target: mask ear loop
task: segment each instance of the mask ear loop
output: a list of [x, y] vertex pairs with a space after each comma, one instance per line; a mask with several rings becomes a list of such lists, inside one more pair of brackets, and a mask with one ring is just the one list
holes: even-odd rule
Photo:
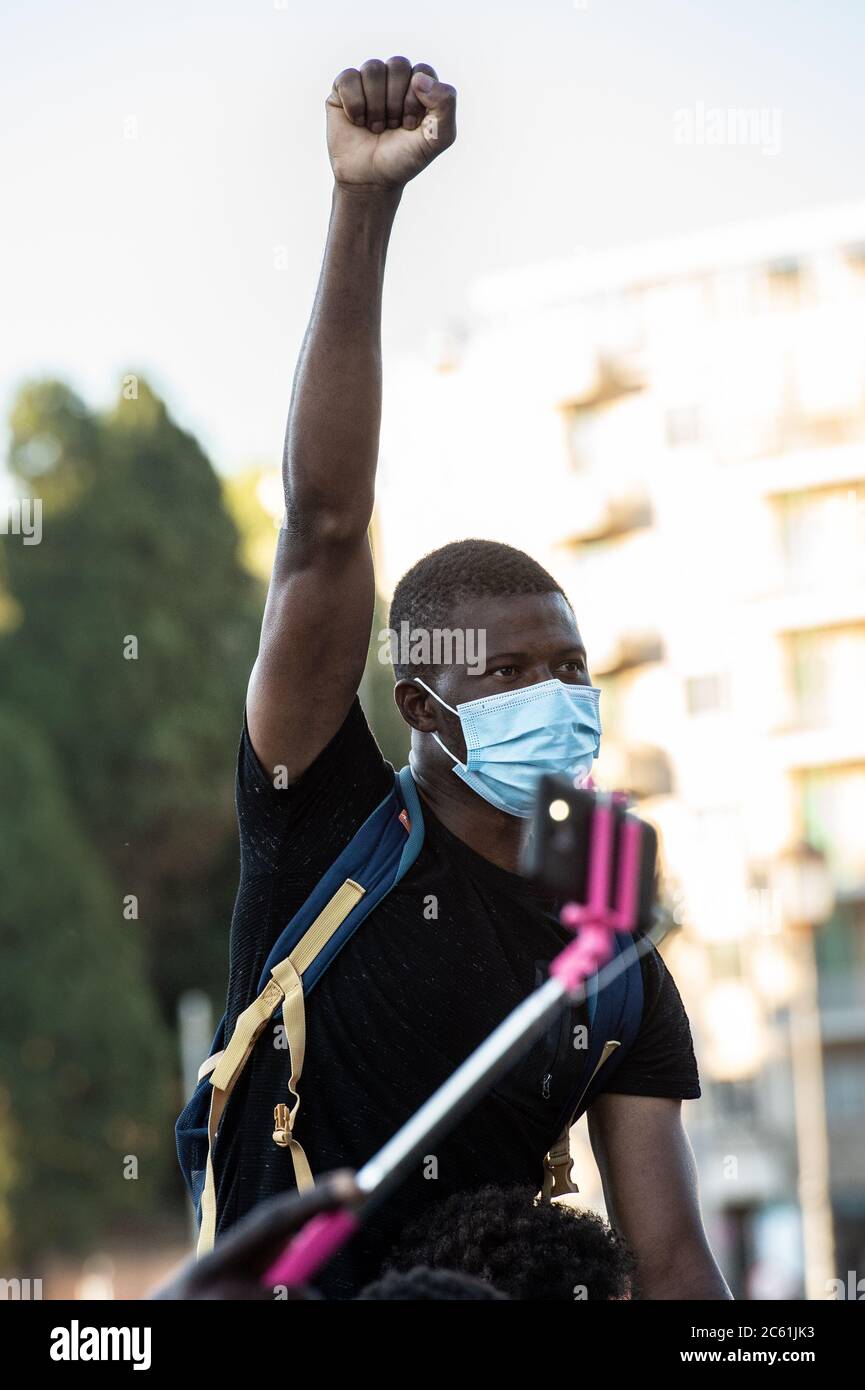
[[[412, 681], [422, 687], [445, 708], [456, 715], [459, 720], [458, 711], [449, 705], [438, 696], [424, 681], [416, 677]], [[450, 751], [443, 743], [437, 733], [433, 733], [433, 738], [444, 752], [449, 756], [456, 765], [467, 771], [467, 766]]]
[[449, 705], [438, 696], [436, 692], [429, 687], [421, 678], [413, 677], [413, 682], [421, 686], [441, 704], [447, 709], [459, 718], [458, 711]]

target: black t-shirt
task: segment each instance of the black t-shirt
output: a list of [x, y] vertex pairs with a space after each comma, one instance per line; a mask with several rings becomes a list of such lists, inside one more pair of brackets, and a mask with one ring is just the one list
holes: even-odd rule
[[[307, 1042], [295, 1131], [316, 1175], [338, 1167], [360, 1168], [546, 974], [546, 965], [570, 938], [550, 903], [522, 878], [485, 860], [459, 840], [424, 806], [425, 838], [419, 857], [401, 882], [376, 906], [306, 999]], [[256, 997], [261, 970], [276, 937], [392, 785], [392, 776], [356, 699], [337, 735], [296, 783], [278, 791], [259, 763], [244, 728], [239, 754], [237, 796], [242, 872], [231, 929], [226, 1038], [241, 1011]], [[578, 1080], [581, 1057], [572, 1046], [572, 1029], [583, 1015], [564, 1015], [407, 1178], [318, 1283], [331, 1296], [347, 1296], [376, 1272], [390, 1232], [433, 1200], [489, 1183], [541, 1185], [543, 1156], [557, 1137], [557, 1123]], [[291, 1153], [272, 1141], [274, 1105], [288, 1101], [289, 1060], [276, 1027], [270, 1047], [264, 1031], [227, 1106], [214, 1154], [220, 1232], [238, 1220], [259, 1201], [294, 1186]], [[608, 1090], [626, 1094], [695, 1099], [701, 1093], [688, 1020], [674, 982], [654, 947], [642, 958], [644, 1008], [637, 1040], [610, 1080]]]

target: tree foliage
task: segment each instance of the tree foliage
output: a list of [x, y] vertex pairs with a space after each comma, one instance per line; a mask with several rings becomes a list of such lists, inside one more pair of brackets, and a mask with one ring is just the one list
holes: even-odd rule
[[0, 1112], [2, 1116], [4, 1220], [0, 1224], [0, 1247], [6, 1260], [30, 1260], [47, 1248], [84, 1248], [124, 1214], [139, 1219], [152, 1204], [164, 1170], [162, 1127], [165, 1121], [168, 1042], [147, 981], [137, 923], [125, 920], [111, 881], [76, 823], [75, 807], [58, 778], [56, 757], [36, 728], [7, 710], [0, 710], [0, 785], [4, 805], [17, 811], [6, 817], [0, 843], [0, 950], [4, 967], [0, 975]]
[[92, 416], [73, 393], [56, 382], [38, 383], [23, 390], [12, 412], [11, 464], [23, 487], [43, 497], [42, 543], [7, 547], [7, 581], [20, 621], [0, 644], [4, 695], [38, 727], [54, 753], [56, 770], [80, 824], [110, 872], [119, 896], [135, 895], [152, 979], [166, 1015], [184, 986], [202, 985], [221, 998], [225, 981], [227, 927], [237, 869], [232, 776], [245, 684], [255, 651], [261, 606], [261, 589], [239, 562], [237, 532], [223, 505], [220, 482], [194, 438], [179, 428], [144, 381], [137, 381], [108, 416]]

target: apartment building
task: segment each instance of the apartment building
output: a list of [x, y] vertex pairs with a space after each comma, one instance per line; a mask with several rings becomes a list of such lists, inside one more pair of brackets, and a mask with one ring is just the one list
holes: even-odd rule
[[789, 1010], [803, 984], [774, 882], [776, 865], [788, 846], [805, 840], [825, 853], [836, 900], [830, 919], [814, 930], [837, 1269], [865, 1271], [865, 916], [865, 202], [625, 251], [596, 254], [578, 246], [569, 261], [491, 277], [475, 288], [465, 322], [431, 340], [425, 361], [401, 364], [389, 373], [378, 506], [380, 565], [389, 584], [421, 553], [456, 536], [482, 535], [518, 544], [548, 565], [572, 597], [602, 697], [601, 781], [627, 787], [662, 832], [666, 903], [676, 927], [664, 948], [692, 1015], [705, 1095], [688, 1117], [714, 1237], [740, 1296], [800, 1297], [802, 1268]]

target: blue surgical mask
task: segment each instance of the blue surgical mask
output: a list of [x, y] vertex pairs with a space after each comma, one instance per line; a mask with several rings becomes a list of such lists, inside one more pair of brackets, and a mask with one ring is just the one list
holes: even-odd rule
[[454, 762], [453, 771], [465, 784], [499, 810], [527, 819], [532, 814], [537, 783], [544, 773], [559, 773], [570, 777], [579, 785], [587, 776], [600, 748], [601, 729], [598, 706], [600, 691], [594, 687], [567, 684], [556, 679], [458, 704], [456, 709], [446, 704], [425, 682], [415, 677], [416, 683], [422, 686], [443, 706], [459, 717], [466, 744], [466, 763], [460, 762], [435, 733], [435, 740]]

